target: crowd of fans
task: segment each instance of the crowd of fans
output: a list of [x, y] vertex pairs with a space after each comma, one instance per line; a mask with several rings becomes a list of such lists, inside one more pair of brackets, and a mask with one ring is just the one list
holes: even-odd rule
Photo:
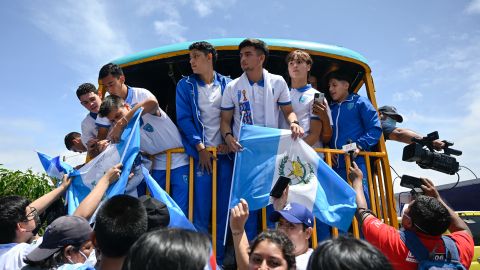
[[[346, 231], [335, 239], [328, 233], [319, 237], [319, 245], [314, 251], [311, 247], [315, 219], [311, 211], [301, 204], [288, 201], [288, 186], [280, 198], [273, 198], [273, 208], [268, 218], [275, 229], [258, 233], [258, 212], [249, 210], [247, 201], [243, 200], [231, 209], [227, 209], [233, 166], [232, 154], [242, 150], [238, 132], [240, 124], [252, 124], [275, 128], [291, 129], [293, 139], [302, 139], [312, 147], [328, 146], [337, 149], [352, 141], [357, 147], [354, 157], [361, 151], [373, 151], [383, 132], [386, 138], [407, 143], [419, 135], [412, 131], [396, 128], [395, 123], [403, 120], [394, 107], [386, 106], [377, 111], [368, 99], [352, 92], [349, 74], [339, 69], [327, 75], [329, 102], [314, 99], [319, 92], [307, 81], [316, 79], [309, 74], [314, 61], [306, 51], [294, 50], [286, 58], [290, 81], [290, 88], [281, 76], [269, 73], [264, 67], [268, 58], [268, 46], [259, 39], [246, 39], [239, 44], [240, 64], [244, 74], [233, 80], [214, 71], [214, 65], [217, 55], [214, 47], [207, 42], [195, 42], [188, 48], [193, 74], [178, 81], [176, 92], [176, 125], [160, 107], [155, 96], [149, 90], [127, 86], [122, 69], [111, 62], [100, 69], [99, 79], [109, 95], [102, 101], [95, 86], [89, 83], [81, 84], [77, 90], [78, 100], [89, 112], [81, 124], [82, 132], [67, 133], [65, 144], [70, 151], [87, 152], [89, 161], [107, 148], [110, 143], [118, 142], [124, 129], [137, 110], [142, 109], [140, 131], [142, 155], [154, 161], [150, 168], [152, 177], [164, 188], [166, 180], [166, 149], [185, 147], [186, 153], [171, 156], [171, 195], [184, 213], [188, 213], [188, 192], [189, 156], [194, 158], [195, 178], [194, 193], [203, 195], [195, 197], [193, 222], [198, 232], [168, 227], [170, 219], [169, 211], [163, 203], [147, 196], [144, 182], [139, 184], [134, 195], [117, 195], [105, 201], [104, 196], [108, 188], [120, 175], [123, 166], [119, 163], [107, 171], [71, 216], [61, 216], [48, 225], [42, 237], [37, 236], [40, 225], [39, 216], [68, 189], [72, 180], [65, 176], [58, 188], [32, 202], [18, 196], [0, 197], [0, 269], [215, 269], [224, 265], [226, 247], [223, 240], [229, 210], [230, 215], [228, 236], [232, 239], [237, 269], [416, 269], [418, 264], [432, 259], [420, 257], [411, 247], [415, 241], [437, 260], [469, 267], [473, 254], [473, 239], [468, 227], [443, 201], [430, 180], [424, 179], [421, 187], [425, 194], [415, 198], [402, 217], [403, 232], [385, 224], [369, 210], [365, 159], [359, 156], [353, 166], [346, 163], [343, 155], [335, 155], [332, 168], [344, 179], [351, 178], [356, 193], [357, 215], [363, 239], [351, 238]], [[211, 203], [212, 166], [213, 155], [206, 147], [217, 147], [217, 212], [212, 214]], [[210, 215], [217, 215], [217, 242], [215, 255], [209, 235]], [[316, 228], [329, 227], [316, 220]], [[449, 229], [448, 240], [441, 237]], [[441, 150], [441, 141], [434, 146]]]

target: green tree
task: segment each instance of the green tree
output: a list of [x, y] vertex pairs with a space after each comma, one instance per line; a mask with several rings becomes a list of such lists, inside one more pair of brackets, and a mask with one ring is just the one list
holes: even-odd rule
[[49, 192], [54, 188], [49, 182], [51, 183], [50, 178], [45, 174], [34, 173], [30, 168], [26, 171], [15, 170], [11, 170], [1, 167], [0, 168], [0, 196], [13, 195], [18, 195], [23, 196], [33, 201], [34, 200]]

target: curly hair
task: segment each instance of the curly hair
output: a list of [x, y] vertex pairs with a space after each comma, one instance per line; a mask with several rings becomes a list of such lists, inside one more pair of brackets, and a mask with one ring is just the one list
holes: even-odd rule
[[447, 208], [439, 201], [432, 197], [421, 195], [420, 194], [413, 202], [410, 206], [408, 215], [411, 217], [412, 221], [416, 228], [423, 232], [433, 236], [437, 236], [443, 234], [448, 228], [450, 226], [451, 218]]

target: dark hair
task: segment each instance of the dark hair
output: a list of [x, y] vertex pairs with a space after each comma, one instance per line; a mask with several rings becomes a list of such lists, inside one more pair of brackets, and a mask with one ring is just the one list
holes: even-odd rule
[[166, 229], [149, 232], [143, 235], [131, 248], [123, 264], [123, 270], [132, 270], [136, 269], [147, 270], [154, 270], [158, 269], [171, 270], [183, 269], [202, 270], [209, 261], [210, 253], [210, 240], [206, 235], [191, 231], [180, 229]]
[[138, 238], [147, 231], [147, 216], [146, 211], [142, 203], [136, 198], [126, 195], [118, 195], [107, 200], [98, 212], [94, 229], [97, 247], [103, 255], [110, 257], [121, 257], [126, 255], [129, 249]]
[[239, 51], [246, 47], [254, 47], [257, 52], [261, 52], [260, 53], [265, 55], [265, 58], [264, 65], [266, 64], [268, 56], [269, 56], [269, 50], [267, 45], [264, 41], [257, 39], [251, 38], [247, 38], [240, 43], [238, 49], [240, 50]]
[[29, 200], [21, 196], [12, 195], [10, 196], [5, 196], [0, 198], [0, 244], [5, 244], [14, 242], [16, 235], [16, 231], [17, 223], [21, 222], [26, 220], [26, 207], [30, 204]]
[[94, 94], [98, 95], [98, 91], [96, 87], [93, 84], [89, 83], [83, 83], [77, 88], [76, 93], [77, 97], [79, 98], [83, 95], [90, 93], [94, 93]]
[[410, 216], [412, 222], [416, 228], [422, 232], [433, 236], [437, 236], [443, 234], [448, 228], [450, 226], [451, 218], [447, 208], [439, 201], [432, 197], [422, 195], [418, 195], [415, 199], [409, 208], [408, 216]]
[[217, 58], [217, 54], [216, 50], [213, 45], [205, 41], [199, 41], [201, 42], [196, 42], [192, 43], [189, 47], [189, 51], [191, 51], [195, 49], [201, 51], [206, 55], [208, 55], [208, 53], [211, 53], [212, 55], [212, 63], [215, 63]]
[[351, 269], [360, 270], [389, 270], [393, 269], [387, 258], [377, 249], [366, 241], [349, 237], [339, 236], [338, 238], [326, 240], [320, 243], [310, 257], [308, 264], [307, 269], [312, 270], [347, 270]]
[[122, 68], [119, 65], [111, 63], [108, 63], [101, 68], [99, 72], [99, 76], [98, 79], [100, 80], [110, 75], [114, 76], [115, 78], [119, 78], [120, 76], [124, 75]]
[[345, 81], [349, 83], [349, 87], [351, 84], [351, 82], [352, 80], [349, 75], [348, 75], [344, 72], [340, 70], [336, 70], [338, 71], [333, 71], [328, 74], [327, 77], [327, 84], [331, 79], [335, 79], [341, 81]]
[[81, 137], [81, 134], [77, 132], [70, 132], [65, 136], [64, 141], [65, 145], [68, 150], [72, 150], [71, 149], [74, 145], [74, 144], [73, 140], [78, 138]]
[[100, 107], [98, 114], [101, 117], [107, 117], [113, 109], [118, 109], [124, 105], [125, 103], [123, 99], [121, 97], [113, 95], [108, 95], [110, 96], [105, 97]]
[[[66, 245], [59, 250], [54, 253], [50, 256], [42, 260], [38, 261], [32, 261], [27, 258], [29, 257], [25, 257], [23, 260], [25, 264], [36, 267], [43, 269], [55, 269], [55, 267], [68, 263], [68, 262], [64, 254], [65, 254], [65, 249], [70, 245]], [[78, 253], [80, 250], [83, 243], [79, 243], [76, 245], [72, 245], [74, 251]]]
[[279, 247], [282, 252], [282, 254], [287, 263], [288, 269], [295, 269], [296, 264], [295, 259], [294, 250], [294, 246], [290, 239], [283, 232], [276, 230], [268, 230], [261, 233], [254, 239], [251, 247], [249, 252], [249, 256], [251, 256], [255, 249], [260, 243], [264, 241], [268, 241], [275, 244]]

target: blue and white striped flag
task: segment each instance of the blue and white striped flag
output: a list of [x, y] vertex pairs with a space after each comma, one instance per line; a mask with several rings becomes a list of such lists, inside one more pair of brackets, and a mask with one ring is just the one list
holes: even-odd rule
[[73, 169], [70, 165], [59, 161], [58, 157], [50, 158], [46, 154], [38, 153], [40, 160], [48, 175], [54, 177], [59, 176], [63, 176], [63, 173], [68, 173], [70, 177], [73, 177], [72, 182], [67, 192], [68, 215], [72, 215], [81, 202], [90, 192], [94, 187], [98, 181], [105, 173], [109, 169], [121, 162], [123, 165], [122, 172], [118, 181], [112, 186], [110, 186], [106, 193], [107, 198], [124, 193], [132, 166], [140, 148], [140, 141], [139, 120], [143, 109], [139, 109], [135, 114], [124, 129], [119, 143], [110, 145], [101, 153], [78, 170]]
[[356, 209], [355, 192], [348, 184], [325, 163], [312, 148], [301, 139], [293, 140], [289, 130], [276, 129], [251, 125], [242, 125], [240, 132], [240, 143], [244, 150], [236, 154], [235, 164], [230, 199], [230, 208], [234, 207], [243, 198], [247, 200], [250, 210], [255, 210], [268, 206], [270, 198], [269, 194], [279, 176], [285, 176], [291, 179], [288, 198], [288, 202], [296, 202], [305, 206], [321, 221], [329, 225], [334, 226], [344, 231], [348, 229]]
[[68, 207], [68, 213], [72, 215], [80, 203], [89, 193], [94, 187], [98, 181], [105, 173], [109, 169], [119, 163], [123, 164], [122, 172], [118, 180], [114, 185], [109, 187], [106, 193], [106, 197], [109, 198], [119, 194], [124, 194], [133, 163], [139, 152], [140, 146], [140, 140], [139, 121], [141, 118], [142, 109], [139, 109], [126, 126], [121, 136], [119, 143], [110, 145], [101, 153], [78, 170], [70, 174], [73, 178], [72, 183], [67, 193]]
[[56, 178], [58, 184], [63, 178], [64, 174], [68, 174], [72, 172], [74, 170], [73, 167], [66, 163], [61, 161], [59, 156], [53, 157], [53, 158], [43, 153], [37, 151], [37, 154], [42, 165], [46, 173], [49, 177]]
[[186, 217], [181, 209], [176, 203], [159, 185], [153, 178], [149, 173], [148, 169], [142, 166], [142, 170], [144, 178], [153, 198], [157, 199], [166, 205], [169, 211], [170, 218], [170, 222], [168, 227], [177, 228], [181, 228], [196, 231], [196, 229], [192, 223]]

